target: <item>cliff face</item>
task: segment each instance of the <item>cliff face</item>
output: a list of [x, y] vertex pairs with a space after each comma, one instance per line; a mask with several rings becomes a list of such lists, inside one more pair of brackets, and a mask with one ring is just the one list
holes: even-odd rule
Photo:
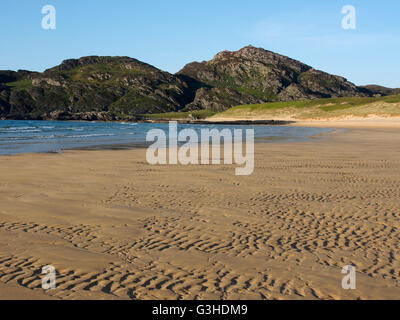
[[209, 86], [198, 90], [194, 101], [190, 106], [194, 108], [200, 108], [225, 109], [234, 105], [260, 103], [270, 101], [284, 101], [331, 97], [356, 96], [368, 96], [370, 92], [360, 89], [342, 77], [331, 75], [313, 68], [300, 62], [278, 54], [259, 48], [249, 46], [235, 52], [225, 51], [217, 54], [212, 60], [200, 63], [196, 62], [186, 65], [178, 74], [193, 78]]
[[331, 75], [317, 70], [296, 60], [262, 49], [249, 46], [235, 52], [225, 51], [217, 54], [213, 59], [207, 62], [194, 62], [187, 65], [175, 75], [160, 70], [150, 65], [128, 57], [102, 57], [94, 56], [68, 60], [42, 73], [21, 70], [17, 72], [11, 71], [0, 71], [0, 117], [14, 119], [72, 119], [95, 120], [132, 119], [141, 114], [203, 109], [224, 110], [236, 105], [259, 103], [271, 101], [286, 101], [329, 97], [366, 96], [374, 94], [370, 87], [359, 88], [342, 77]]

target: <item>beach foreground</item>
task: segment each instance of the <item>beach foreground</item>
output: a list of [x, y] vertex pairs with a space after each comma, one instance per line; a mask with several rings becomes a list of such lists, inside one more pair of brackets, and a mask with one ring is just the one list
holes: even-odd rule
[[[65, 299], [380, 299], [398, 299], [400, 295], [400, 232], [400, 136], [397, 129], [370, 128], [340, 129], [336, 132], [317, 137], [312, 142], [256, 144], [254, 174], [247, 177], [235, 176], [235, 166], [149, 166], [145, 158], [145, 149], [117, 151], [71, 151], [60, 154], [35, 154], [0, 157], [0, 164], [0, 299], [56, 298]], [[41, 267], [52, 264], [57, 270], [57, 289], [45, 291], [41, 288]], [[342, 290], [342, 268], [346, 265], [354, 265], [357, 270], [357, 290]]]

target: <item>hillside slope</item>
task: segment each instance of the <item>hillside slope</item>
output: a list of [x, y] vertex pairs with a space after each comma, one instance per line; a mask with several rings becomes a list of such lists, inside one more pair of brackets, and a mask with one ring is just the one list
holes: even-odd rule
[[223, 110], [236, 105], [259, 103], [271, 101], [288, 101], [321, 98], [352, 96], [368, 96], [372, 94], [367, 88], [359, 88], [344, 78], [316, 70], [309, 66], [293, 59], [259, 48], [248, 46], [234, 52], [226, 51], [218, 53], [211, 61], [189, 63], [178, 74], [200, 81], [208, 86], [199, 89], [196, 94], [195, 100], [190, 107], [194, 109], [216, 109]]
[[351, 118], [380, 117], [400, 117], [400, 95], [392, 95], [381, 97], [348, 97], [319, 99], [285, 102], [276, 102], [260, 104], [237, 106], [223, 112], [218, 113], [210, 118], [213, 120], [300, 120], [319, 120]]

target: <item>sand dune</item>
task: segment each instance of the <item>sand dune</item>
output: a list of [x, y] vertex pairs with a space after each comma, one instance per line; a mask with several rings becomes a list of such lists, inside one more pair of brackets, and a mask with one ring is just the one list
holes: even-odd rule
[[[255, 173], [248, 177], [235, 177], [234, 166], [149, 166], [145, 159], [145, 150], [117, 151], [73, 151], [60, 154], [38, 154], [0, 157], [0, 298], [39, 296], [63, 299], [382, 299], [398, 299], [400, 292], [399, 228], [400, 224], [400, 137], [395, 129], [339, 129], [336, 133], [318, 137], [308, 143], [256, 144]], [[41, 267], [49, 264], [57, 268], [57, 289], [45, 291], [41, 288]], [[343, 290], [341, 268], [351, 263], [357, 267], [357, 290]]]

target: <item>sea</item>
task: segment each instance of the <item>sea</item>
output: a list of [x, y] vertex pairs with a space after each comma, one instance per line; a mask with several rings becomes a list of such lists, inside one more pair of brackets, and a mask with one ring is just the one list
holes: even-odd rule
[[[163, 129], [168, 135], [169, 123], [163, 123], [96, 122], [68, 121], [36, 121], [14, 120], [0, 120], [0, 155], [10, 155], [28, 153], [58, 153], [64, 150], [87, 149], [126, 149], [146, 146], [150, 144], [145, 138], [150, 129]], [[178, 130], [190, 128], [196, 130], [200, 135], [201, 129], [216, 129], [221, 130], [226, 128], [231, 129], [254, 129], [256, 142], [295, 142], [306, 141], [332, 130], [325, 128], [301, 127], [274, 125], [232, 125], [210, 124], [178, 124]]]

